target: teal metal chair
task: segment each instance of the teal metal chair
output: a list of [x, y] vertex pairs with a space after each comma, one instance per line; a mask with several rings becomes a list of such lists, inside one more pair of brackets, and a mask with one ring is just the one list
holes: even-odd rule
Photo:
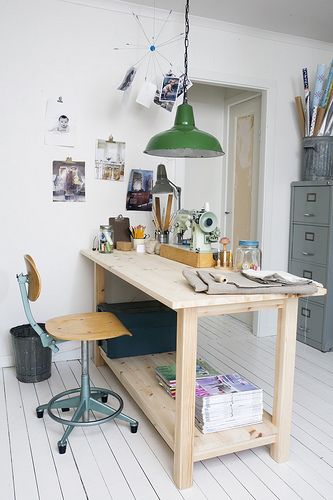
[[[132, 433], [138, 432], [138, 421], [122, 413], [123, 405], [123, 400], [118, 394], [111, 390], [103, 388], [91, 387], [89, 373], [89, 341], [95, 341], [113, 338], [131, 334], [115, 315], [107, 312], [75, 314], [54, 318], [47, 321], [45, 325], [45, 332], [34, 319], [30, 307], [30, 302], [38, 299], [41, 289], [41, 279], [34, 261], [30, 255], [24, 255], [27, 270], [27, 274], [20, 273], [17, 277], [26, 316], [31, 326], [40, 337], [43, 346], [55, 352], [59, 351], [58, 343], [75, 339], [81, 341], [81, 361], [82, 365], [81, 378], [81, 387], [61, 392], [55, 396], [46, 404], [41, 405], [36, 408], [37, 417], [42, 418], [46, 409], [52, 419], [66, 426], [64, 434], [58, 442], [58, 449], [60, 454], [66, 453], [67, 440], [73, 429], [78, 426], [87, 427], [103, 423], [113, 419], [118, 418], [128, 422]], [[74, 413], [71, 420], [60, 417], [56, 410], [69, 411], [74, 408]], [[108, 396], [114, 398], [118, 403], [116, 409], [107, 404]], [[106, 416], [100, 418], [94, 417], [92, 412], [96, 412]]]

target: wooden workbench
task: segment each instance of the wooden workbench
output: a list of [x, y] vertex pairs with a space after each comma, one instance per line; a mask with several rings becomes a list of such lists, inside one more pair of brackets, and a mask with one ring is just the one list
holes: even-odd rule
[[[176, 358], [177, 397], [175, 401], [159, 386], [154, 373], [155, 366], [174, 362], [174, 357], [169, 353], [117, 359], [110, 359], [98, 346], [95, 351], [95, 364], [100, 364], [105, 361], [150, 420], [174, 453], [174, 481], [179, 489], [192, 486], [193, 462], [221, 455], [264, 445], [270, 445], [270, 455], [278, 462], [288, 460], [289, 450], [295, 357], [298, 296], [281, 294], [223, 295], [211, 295], [194, 293], [181, 274], [185, 265], [155, 255], [141, 254], [134, 252], [115, 252], [107, 255], [83, 249], [80, 253], [94, 262], [94, 305], [105, 301], [105, 271], [109, 272], [171, 308], [177, 311], [177, 335]], [[256, 311], [266, 308], [278, 309], [278, 327], [275, 360], [275, 380], [273, 409], [272, 416], [265, 412], [262, 423], [205, 435], [195, 428], [194, 421], [196, 360], [197, 354], [197, 317]], [[317, 293], [321, 295], [326, 293], [324, 289], [320, 289]]]

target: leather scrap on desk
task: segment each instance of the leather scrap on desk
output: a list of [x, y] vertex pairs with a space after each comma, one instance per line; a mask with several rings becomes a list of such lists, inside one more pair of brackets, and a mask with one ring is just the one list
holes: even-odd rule
[[198, 269], [184, 269], [183, 275], [196, 292], [204, 292], [208, 294], [267, 294], [275, 293], [296, 294], [303, 294], [310, 295], [316, 293], [317, 289], [317, 285], [309, 279], [304, 282], [300, 282], [289, 284], [283, 284], [275, 281], [270, 283], [259, 283], [249, 278], [238, 272], [222, 272], [227, 281], [221, 283], [219, 280], [219, 271], [204, 270]]
[[251, 269], [247, 270], [242, 270], [241, 274], [250, 279], [259, 283], [266, 284], [292, 285], [301, 285], [313, 283], [318, 287], [323, 287], [323, 285], [313, 280], [297, 276], [287, 272], [281, 271], [255, 271]]

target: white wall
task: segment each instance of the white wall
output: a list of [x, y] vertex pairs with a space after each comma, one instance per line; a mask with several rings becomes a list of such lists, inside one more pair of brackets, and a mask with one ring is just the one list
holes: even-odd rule
[[[35, 257], [43, 278], [44, 291], [33, 309], [39, 322], [56, 315], [92, 309], [92, 268], [79, 253], [80, 248], [89, 246], [99, 224], [106, 222], [109, 216], [125, 213], [125, 195], [130, 168], [155, 168], [159, 160], [144, 155], [142, 151], [149, 137], [172, 124], [174, 116], [154, 106], [148, 111], [135, 104], [134, 92], [126, 99], [115, 90], [128, 66], [139, 58], [135, 51], [113, 51], [112, 47], [128, 41], [142, 44], [142, 38], [130, 12], [115, 1], [90, 0], [91, 6], [55, 0], [0, 0], [1, 101], [0, 150], [1, 179], [0, 188], [0, 221], [2, 245], [0, 271], [0, 365], [10, 362], [11, 351], [8, 331], [11, 326], [25, 322], [16, 281], [15, 274], [23, 269], [23, 253], [30, 253]], [[289, 183], [299, 177], [300, 142], [293, 106], [293, 97], [301, 92], [301, 67], [307, 65], [314, 70], [317, 63], [330, 61], [333, 46], [273, 35], [194, 18], [191, 24], [190, 73], [199, 81], [219, 82], [226, 85], [241, 83], [255, 86], [267, 84], [269, 98], [268, 103], [270, 121], [267, 125], [268, 145], [266, 160], [274, 175], [273, 183], [266, 185], [266, 203], [272, 207], [270, 250], [270, 259], [276, 267], [287, 268], [289, 204]], [[73, 99], [78, 107], [78, 139], [76, 148], [44, 146], [43, 131], [46, 98], [60, 96]], [[86, 202], [82, 204], [53, 203], [51, 183], [52, 160], [62, 160], [67, 156], [86, 162]], [[108, 138], [111, 132], [115, 139], [127, 141], [126, 180], [122, 185], [98, 181], [93, 178], [95, 138]], [[175, 21], [168, 24], [166, 35], [171, 36], [184, 30], [182, 17], [174, 15]], [[167, 172], [177, 183], [183, 177], [182, 166], [175, 172], [171, 161]], [[131, 211], [131, 223], [148, 222], [148, 216]], [[182, 56], [179, 45], [171, 56], [181, 68]], [[142, 14], [150, 12], [142, 7]], [[144, 79], [142, 73], [137, 83]]]
[[[183, 208], [188, 209], [198, 209], [203, 208], [206, 201], [210, 203], [210, 210], [216, 213], [220, 222], [222, 186], [221, 184], [224, 161], [223, 157], [207, 159], [186, 159], [185, 164], [185, 186], [183, 200]], [[215, 87], [207, 85], [194, 84], [189, 91], [189, 102], [193, 105], [195, 117], [196, 126], [200, 129], [210, 133], [219, 139], [223, 149], [225, 139], [223, 132], [224, 89], [220, 87]]]

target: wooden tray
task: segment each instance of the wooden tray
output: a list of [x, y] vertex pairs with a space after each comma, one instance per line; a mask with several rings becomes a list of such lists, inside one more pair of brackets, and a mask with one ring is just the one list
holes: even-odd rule
[[198, 253], [191, 251], [187, 248], [181, 247], [176, 245], [166, 244], [161, 244], [160, 251], [160, 256], [172, 260], [186, 264], [193, 267], [201, 268], [210, 267], [214, 267], [216, 263], [213, 258], [213, 252], [208, 252]]

